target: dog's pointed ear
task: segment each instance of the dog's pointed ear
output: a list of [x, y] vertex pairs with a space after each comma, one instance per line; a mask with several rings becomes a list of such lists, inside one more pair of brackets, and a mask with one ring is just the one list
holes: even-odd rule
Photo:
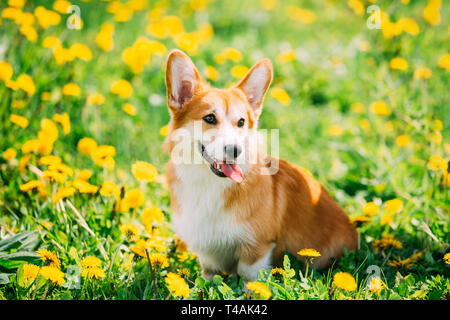
[[248, 100], [256, 115], [258, 116], [260, 115], [265, 94], [272, 80], [273, 76], [273, 69], [271, 61], [269, 59], [265, 58], [254, 65], [242, 79], [237, 83], [236, 87], [241, 89], [245, 94]]
[[174, 112], [180, 111], [193, 97], [195, 92], [199, 89], [199, 85], [204, 81], [199, 72], [189, 57], [182, 51], [175, 49], [170, 52], [167, 59], [166, 70], [167, 103], [170, 109]]

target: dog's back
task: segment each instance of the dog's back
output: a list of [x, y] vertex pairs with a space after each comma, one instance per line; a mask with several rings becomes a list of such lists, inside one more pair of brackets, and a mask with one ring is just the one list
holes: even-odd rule
[[[327, 265], [331, 257], [338, 257], [342, 255], [344, 246], [349, 250], [355, 250], [358, 246], [358, 235], [344, 210], [336, 203], [325, 189], [314, 178], [307, 170], [293, 165], [281, 159], [272, 159], [279, 162], [279, 169], [276, 174], [263, 176], [256, 173], [247, 173], [245, 183], [234, 184], [227, 190], [225, 204], [227, 209], [238, 214], [240, 220], [254, 226], [255, 236], [258, 242], [265, 243], [275, 242], [276, 246], [273, 252], [272, 259], [275, 265], [281, 262], [284, 251], [288, 251], [295, 255], [302, 248], [313, 248], [321, 253], [321, 257], [315, 260], [315, 266], [319, 268]], [[256, 260], [258, 254], [253, 254]]]

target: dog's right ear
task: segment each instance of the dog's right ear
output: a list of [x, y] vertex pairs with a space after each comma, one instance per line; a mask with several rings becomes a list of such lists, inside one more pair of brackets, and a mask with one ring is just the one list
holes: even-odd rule
[[167, 102], [171, 111], [175, 113], [183, 109], [183, 108], [193, 97], [196, 91], [199, 90], [200, 84], [203, 80], [200, 74], [189, 57], [182, 51], [175, 49], [170, 52], [168, 56], [166, 69]]

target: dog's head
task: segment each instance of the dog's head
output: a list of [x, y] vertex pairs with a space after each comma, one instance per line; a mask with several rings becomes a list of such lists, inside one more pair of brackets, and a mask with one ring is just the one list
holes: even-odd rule
[[240, 81], [229, 89], [219, 89], [211, 87], [202, 77], [190, 58], [180, 50], [174, 50], [168, 55], [166, 73], [167, 101], [171, 117], [169, 128], [169, 135], [166, 141], [166, 146], [171, 155], [183, 153], [183, 161], [194, 161], [196, 154], [201, 163], [208, 165], [212, 172], [219, 177], [228, 177], [236, 182], [241, 182], [252, 152], [250, 143], [255, 140], [258, 119], [261, 113], [264, 96], [272, 80], [273, 74], [271, 60], [264, 59], [254, 65]]

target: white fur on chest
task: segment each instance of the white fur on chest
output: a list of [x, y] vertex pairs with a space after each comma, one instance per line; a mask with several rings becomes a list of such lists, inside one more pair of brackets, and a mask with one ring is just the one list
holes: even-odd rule
[[199, 258], [201, 263], [212, 269], [227, 271], [237, 262], [237, 250], [241, 244], [254, 242], [248, 226], [244, 223], [237, 223], [232, 212], [224, 210], [224, 191], [233, 183], [230, 179], [216, 177], [206, 165], [175, 165], [175, 169], [178, 180], [172, 187], [180, 208], [180, 212], [173, 214], [173, 225], [177, 234]]

